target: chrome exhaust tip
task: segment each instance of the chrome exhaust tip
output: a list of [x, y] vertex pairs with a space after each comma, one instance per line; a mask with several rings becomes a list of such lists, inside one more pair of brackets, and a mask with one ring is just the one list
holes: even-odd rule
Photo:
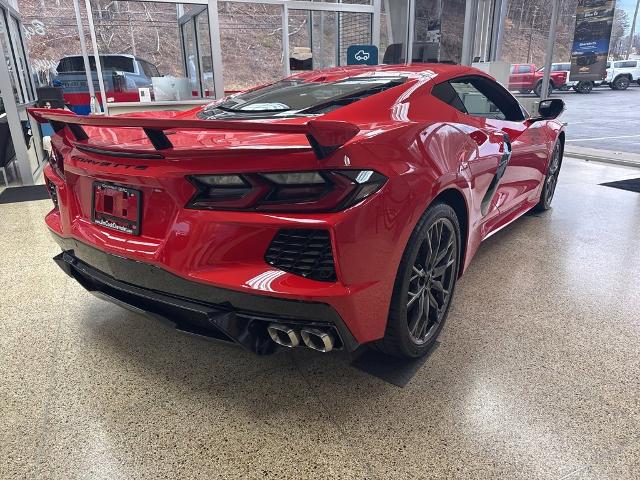
[[270, 336], [273, 341], [278, 344], [289, 348], [293, 348], [300, 345], [300, 339], [299, 334], [295, 330], [290, 327], [284, 325], [272, 323], [268, 327], [267, 329]]
[[325, 353], [330, 351], [333, 349], [335, 342], [333, 334], [330, 332], [326, 332], [316, 329], [305, 329], [301, 331], [302, 339], [305, 345], [310, 348]]

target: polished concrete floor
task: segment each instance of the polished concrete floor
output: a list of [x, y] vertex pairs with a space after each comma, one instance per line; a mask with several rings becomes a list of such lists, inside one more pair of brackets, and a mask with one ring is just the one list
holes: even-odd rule
[[41, 220], [49, 201], [0, 205], [0, 246], [2, 265], [0, 280], [0, 478], [42, 479], [266, 479], [425, 479], [640, 479], [640, 194], [597, 185], [603, 181], [640, 177], [640, 170], [566, 159], [552, 212], [526, 216], [486, 242], [460, 284], [440, 345], [405, 388], [398, 388], [350, 366], [345, 355], [324, 355], [302, 350], [260, 358], [239, 350], [188, 337], [91, 296], [64, 275], [50, 259], [57, 251]]

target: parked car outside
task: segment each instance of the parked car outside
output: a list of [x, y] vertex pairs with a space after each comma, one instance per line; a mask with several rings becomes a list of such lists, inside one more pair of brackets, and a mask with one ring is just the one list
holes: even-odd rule
[[[535, 64], [513, 64], [511, 67], [509, 81], [509, 90], [515, 90], [521, 93], [529, 93], [533, 91], [537, 96], [541, 96], [543, 75], [542, 71], [536, 69]], [[555, 89], [560, 89], [566, 84], [567, 78], [567, 72], [561, 71], [554, 72], [552, 69], [550, 80], [549, 89], [549, 94]]]
[[[553, 63], [551, 67], [552, 76], [554, 72], [566, 72], [566, 83], [559, 88], [560, 90], [565, 91], [572, 89], [578, 93], [585, 94], [590, 93], [595, 86], [600, 86], [604, 80], [604, 73], [602, 81], [588, 81], [572, 80], [570, 74], [571, 62], [560, 62], [558, 63]], [[544, 67], [542, 67], [537, 71], [544, 74]]]
[[[138, 88], [151, 87], [152, 83], [152, 77], [160, 77], [159, 71], [155, 65], [147, 61], [132, 55], [120, 54], [106, 54], [100, 55], [100, 59], [107, 100], [107, 102], [139, 101]], [[65, 101], [75, 113], [86, 114], [90, 112], [90, 98], [83, 58], [81, 55], [64, 56], [59, 62], [54, 83], [63, 87]], [[90, 56], [89, 60], [95, 92], [99, 92], [99, 85], [94, 56]], [[97, 95], [97, 99], [99, 102], [101, 96]]]
[[607, 72], [604, 83], [614, 90], [626, 90], [632, 82], [638, 83], [640, 86], [640, 61], [636, 60], [622, 60], [620, 61], [607, 62]]

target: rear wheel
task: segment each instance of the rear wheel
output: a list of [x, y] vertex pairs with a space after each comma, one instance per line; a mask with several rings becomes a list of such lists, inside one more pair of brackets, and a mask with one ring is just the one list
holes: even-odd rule
[[547, 170], [539, 203], [534, 208], [535, 211], [545, 211], [549, 209], [554, 195], [562, 162], [562, 148], [560, 142], [556, 142]]
[[612, 88], [616, 90], [625, 90], [629, 87], [630, 83], [630, 82], [629, 78], [625, 76], [621, 76], [621, 77], [616, 78], [612, 84]]
[[[536, 96], [541, 97], [542, 89], [542, 80], [535, 85], [534, 92]], [[548, 87], [548, 92], [547, 96], [550, 96], [553, 90], [552, 84], [550, 83]]]
[[456, 214], [450, 206], [443, 203], [435, 203], [428, 208], [421, 218], [412, 234], [402, 258], [396, 278], [385, 337], [376, 343], [377, 349], [392, 355], [408, 358], [420, 357], [428, 352], [437, 338], [447, 317], [457, 279], [460, 256], [460, 228]]
[[576, 92], [583, 94], [587, 94], [590, 93], [593, 89], [593, 82], [587, 81], [582, 81], [577, 84], [575, 88]]

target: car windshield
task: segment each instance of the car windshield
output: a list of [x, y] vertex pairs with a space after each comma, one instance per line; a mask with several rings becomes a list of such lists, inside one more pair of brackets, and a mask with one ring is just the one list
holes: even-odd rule
[[300, 80], [285, 80], [260, 88], [230, 97], [221, 103], [208, 106], [200, 114], [201, 118], [215, 118], [228, 115], [220, 115], [224, 113], [232, 113], [238, 116], [257, 114], [265, 115], [288, 114], [322, 114], [361, 99], [401, 84], [407, 79], [403, 77], [354, 77], [334, 82], [307, 82]]

